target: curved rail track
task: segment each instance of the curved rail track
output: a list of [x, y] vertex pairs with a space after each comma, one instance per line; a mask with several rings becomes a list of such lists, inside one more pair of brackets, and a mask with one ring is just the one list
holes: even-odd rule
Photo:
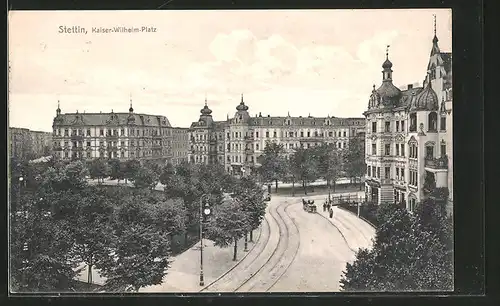
[[[276, 206], [269, 206], [270, 221], [266, 215], [265, 222], [260, 237], [268, 231], [267, 239], [261, 244], [257, 246], [257, 242], [252, 251], [255, 255], [252, 259], [249, 255], [229, 271], [207, 286], [202, 290], [221, 292], [266, 292], [272, 289], [289, 268], [294, 260], [298, 252], [300, 244], [298, 229], [294, 219], [288, 215], [287, 210], [291, 203], [285, 201]], [[271, 223], [277, 226], [278, 232], [271, 230]], [[233, 269], [237, 267], [242, 268], [237, 271]]]

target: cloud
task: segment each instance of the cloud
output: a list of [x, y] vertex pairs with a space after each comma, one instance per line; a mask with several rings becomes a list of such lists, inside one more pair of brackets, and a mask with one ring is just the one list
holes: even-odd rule
[[395, 30], [390, 31], [381, 32], [374, 35], [372, 38], [364, 40], [363, 42], [359, 44], [356, 55], [357, 55], [358, 59], [364, 63], [371, 65], [371, 64], [380, 62], [380, 60], [385, 52], [387, 45], [391, 45], [399, 36], [399, 32]]

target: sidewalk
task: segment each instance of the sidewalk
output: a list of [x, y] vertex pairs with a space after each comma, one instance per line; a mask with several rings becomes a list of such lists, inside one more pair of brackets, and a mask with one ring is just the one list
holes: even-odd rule
[[[200, 268], [200, 245], [198, 242], [195, 246], [174, 258], [162, 284], [146, 287], [139, 290], [139, 292], [149, 293], [154, 292], [180, 292], [184, 293], [189, 292], [199, 292], [203, 287], [199, 286]], [[222, 248], [214, 246], [212, 241], [204, 239], [203, 260], [204, 282], [206, 286], [231, 269], [239, 263], [246, 255], [250, 253], [260, 237], [260, 228], [255, 230], [253, 235], [254, 243], [248, 243], [248, 252], [244, 252], [244, 238], [238, 242], [237, 261], [232, 261], [233, 255], [233, 244], [226, 248]]]
[[[172, 262], [165, 276], [162, 284], [150, 286], [140, 289], [139, 292], [199, 292], [203, 287], [199, 286], [200, 268], [200, 243], [198, 242], [195, 246], [176, 256], [171, 258]], [[248, 252], [244, 252], [244, 238], [238, 242], [237, 261], [232, 261], [233, 255], [233, 244], [226, 248], [222, 248], [214, 246], [212, 240], [204, 239], [203, 259], [204, 277], [205, 285], [209, 284], [238, 264], [252, 249], [260, 237], [260, 228], [255, 230], [253, 235], [254, 243], [248, 242]], [[99, 275], [99, 270], [94, 268], [92, 271], [93, 283], [99, 285], [104, 285], [106, 278]], [[77, 279], [83, 282], [87, 282], [88, 269], [84, 263], [79, 268], [85, 267]]]
[[[352, 213], [335, 206], [331, 208], [334, 210], [333, 218], [330, 218], [328, 211], [324, 211], [322, 206], [326, 196], [313, 196], [307, 198], [314, 200], [317, 207], [318, 214], [327, 220], [338, 229], [345, 240], [350, 249], [355, 252], [360, 248], [371, 248], [372, 244], [372, 240], [375, 236], [375, 229], [369, 224]], [[360, 195], [364, 195], [364, 192], [359, 192]]]

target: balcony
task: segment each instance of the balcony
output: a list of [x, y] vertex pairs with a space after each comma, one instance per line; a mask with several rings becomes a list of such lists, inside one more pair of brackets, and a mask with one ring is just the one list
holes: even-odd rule
[[79, 135], [71, 135], [71, 140], [74, 141], [83, 141], [83, 136]]
[[115, 135], [109, 134], [108, 135], [107, 133], [106, 138], [111, 140], [116, 139], [118, 139], [118, 134], [113, 134]]
[[392, 179], [388, 178], [383, 178], [380, 181], [382, 186], [383, 185], [391, 185], [392, 183]]
[[446, 155], [438, 158], [426, 158], [425, 161], [425, 167], [433, 169], [448, 169], [448, 158]]
[[244, 139], [246, 141], [253, 141], [254, 139], [254, 137], [252, 136], [245, 136]]

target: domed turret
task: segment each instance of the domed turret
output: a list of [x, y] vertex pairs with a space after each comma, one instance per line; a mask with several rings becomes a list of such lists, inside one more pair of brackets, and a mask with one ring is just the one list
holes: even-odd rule
[[439, 106], [439, 101], [436, 92], [432, 89], [431, 82], [427, 82], [427, 86], [418, 94], [414, 101], [414, 103], [411, 108], [411, 110], [417, 110], [434, 111], [438, 110]]
[[212, 111], [207, 105], [207, 99], [205, 99], [205, 104], [204, 106], [200, 111], [203, 116], [210, 116], [212, 112]]
[[385, 69], [391, 69], [393, 65], [391, 61], [387, 58], [382, 65], [382, 68]]
[[236, 108], [237, 111], [248, 111], [249, 107], [244, 104], [243, 95], [242, 93], [241, 97], [241, 101], [240, 103]]

